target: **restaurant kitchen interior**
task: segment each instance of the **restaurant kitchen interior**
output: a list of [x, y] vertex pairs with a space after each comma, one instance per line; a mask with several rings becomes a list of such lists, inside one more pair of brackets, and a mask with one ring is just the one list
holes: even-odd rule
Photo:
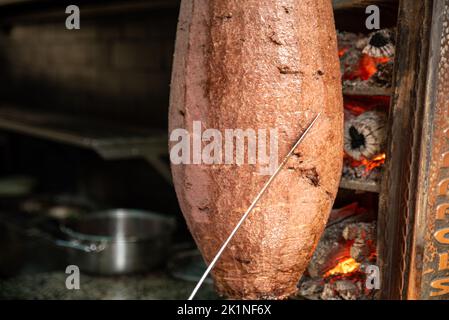
[[[0, 299], [186, 299], [206, 268], [184, 221], [173, 186], [169, 164], [167, 124], [172, 66], [180, 4], [179, 0], [77, 1], [81, 11], [81, 30], [66, 30], [66, 1], [0, 0], [0, 223]], [[298, 292], [292, 299], [342, 300], [448, 298], [447, 266], [442, 270], [445, 249], [428, 236], [443, 226], [429, 213], [436, 204], [429, 173], [437, 166], [431, 137], [437, 136], [438, 103], [445, 103], [439, 82], [444, 70], [437, 62], [449, 16], [447, 9], [449, 1], [392, 1], [333, 0], [341, 69], [345, 118], [343, 169], [339, 191], [324, 232], [305, 273], [298, 281]], [[382, 14], [380, 30], [367, 30], [365, 7], [376, 3]], [[68, 290], [66, 268], [70, 265], [80, 266], [82, 280], [80, 290]], [[367, 268], [378, 265], [380, 287], [366, 287]], [[203, 299], [219, 299], [210, 277], [197, 295]], [[110, 240], [131, 237], [134, 241], [121, 244]], [[435, 16], [436, 9], [445, 14]]]

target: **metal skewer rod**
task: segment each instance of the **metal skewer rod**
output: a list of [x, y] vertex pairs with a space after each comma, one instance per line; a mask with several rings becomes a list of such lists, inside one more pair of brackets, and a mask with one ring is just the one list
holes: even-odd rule
[[226, 248], [249, 214], [256, 205], [262, 196], [268, 188], [272, 182], [281, 170], [284, 167], [288, 160], [295, 150], [303, 140], [320, 116], [321, 112], [316, 115], [316, 116], [311, 122], [294, 145], [290, 150], [281, 163], [265, 184], [246, 211], [235, 227], [214, 258], [204, 273], [189, 297], [188, 300], [193, 300], [197, 292], [208, 275], [215, 265]]

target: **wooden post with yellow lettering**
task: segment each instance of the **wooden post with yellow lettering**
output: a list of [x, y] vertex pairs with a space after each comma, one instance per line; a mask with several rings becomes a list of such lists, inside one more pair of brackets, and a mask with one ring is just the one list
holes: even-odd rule
[[422, 0], [418, 1], [400, 0], [399, 5], [395, 67], [392, 102], [389, 117], [389, 138], [387, 152], [387, 161], [383, 178], [380, 196], [378, 226], [378, 262], [381, 272], [381, 287], [379, 299], [449, 299], [449, 0]]
[[410, 261], [405, 298], [414, 299], [449, 299], [449, 0], [434, 1], [433, 9], [429, 58], [426, 91], [426, 95], [423, 118], [416, 121], [422, 121], [420, 157], [416, 166], [418, 172], [416, 207], [409, 245]]

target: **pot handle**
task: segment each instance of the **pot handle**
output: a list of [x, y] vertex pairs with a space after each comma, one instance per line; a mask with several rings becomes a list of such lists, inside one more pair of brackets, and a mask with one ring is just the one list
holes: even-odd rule
[[26, 233], [31, 236], [36, 236], [40, 238], [51, 242], [56, 245], [60, 247], [68, 248], [82, 251], [90, 253], [98, 253], [106, 249], [107, 245], [105, 242], [99, 242], [98, 244], [94, 243], [88, 243], [84, 244], [79, 241], [75, 240], [65, 240], [50, 233], [51, 232], [46, 232], [41, 229], [33, 228]]
[[74, 249], [82, 251], [89, 253], [98, 253], [106, 249], [107, 246], [106, 243], [94, 244], [96, 243], [84, 244], [79, 243], [81, 242], [75, 241], [70, 241], [59, 239], [53, 239], [53, 242], [58, 246], [66, 248]]

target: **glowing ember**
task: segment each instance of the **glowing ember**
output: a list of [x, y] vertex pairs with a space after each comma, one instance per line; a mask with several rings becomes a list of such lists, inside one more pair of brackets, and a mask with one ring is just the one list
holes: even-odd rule
[[344, 96], [344, 108], [348, 111], [353, 115], [357, 116], [367, 111], [376, 110], [380, 111], [387, 112], [390, 104], [390, 97], [388, 96]]
[[335, 275], [341, 275], [348, 274], [352, 273], [356, 271], [360, 268], [360, 263], [358, 263], [355, 259], [351, 258], [348, 258], [338, 263], [335, 267], [328, 271], [325, 275], [325, 277], [327, 277]]
[[338, 53], [338, 54], [340, 58], [346, 54], [346, 52], [350, 49], [348, 48], [343, 48], [339, 50]]
[[359, 61], [358, 67], [355, 71], [350, 74], [345, 76], [344, 78], [349, 80], [353, 80], [358, 78], [365, 81], [371, 78], [378, 70], [378, 64], [384, 64], [390, 61], [390, 58], [385, 57], [379, 58], [372, 57], [366, 54], [363, 54]]
[[360, 161], [352, 159], [351, 157], [347, 156], [350, 160], [350, 166], [353, 167], [357, 167], [364, 166], [365, 168], [365, 172], [368, 173], [375, 169], [376, 168], [381, 166], [385, 163], [386, 157], [385, 153], [376, 156], [371, 159], [362, 158]]

